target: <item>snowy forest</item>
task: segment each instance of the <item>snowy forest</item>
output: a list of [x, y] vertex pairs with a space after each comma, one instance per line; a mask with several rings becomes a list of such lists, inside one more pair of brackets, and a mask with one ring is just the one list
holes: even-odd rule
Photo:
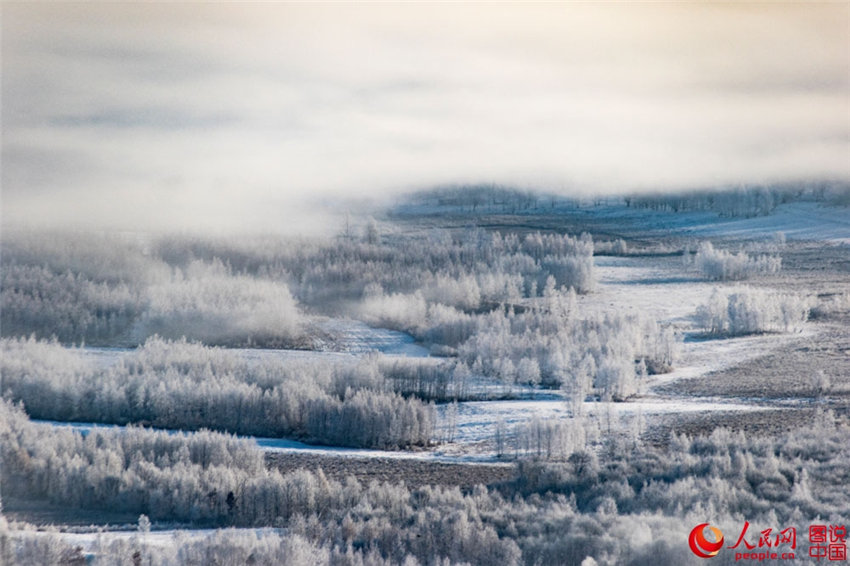
[[0, 2], [0, 566], [697, 566], [745, 563], [802, 566], [846, 563], [850, 506], [850, 36], [847, 2], [302, 2], [212, 2], [123, 0], [118, 2]]
[[[744, 189], [679, 197], [629, 197], [586, 203], [493, 187], [422, 192], [345, 225], [331, 238], [129, 233], [107, 238], [95, 233], [21, 230], [3, 233], [0, 345], [3, 516], [0, 520], [0, 554], [4, 564], [232, 564], [425, 565], [688, 564], [698, 560], [687, 546], [689, 530], [707, 520], [729, 533], [747, 521], [762, 529], [821, 522], [844, 524], [850, 516], [849, 479], [846, 336], [850, 299], [844, 206], [836, 205], [835, 190]], [[798, 210], [819, 214], [815, 224], [800, 223]], [[750, 212], [725, 212], [739, 197]], [[734, 552], [724, 552], [715, 562], [734, 563]]]

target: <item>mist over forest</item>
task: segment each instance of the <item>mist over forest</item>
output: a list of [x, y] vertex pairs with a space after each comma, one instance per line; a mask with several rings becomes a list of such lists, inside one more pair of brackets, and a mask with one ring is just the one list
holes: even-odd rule
[[0, 122], [0, 565], [19, 566], [390, 566], [620, 566], [760, 563], [809, 565], [845, 560], [850, 507], [850, 222], [850, 6], [846, 3], [47, 3], [0, 3]]

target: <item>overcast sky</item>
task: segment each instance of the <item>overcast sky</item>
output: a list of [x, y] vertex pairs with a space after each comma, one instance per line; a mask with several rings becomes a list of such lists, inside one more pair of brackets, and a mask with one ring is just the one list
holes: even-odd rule
[[199, 3], [31, 4], [2, 2], [2, 201], [4, 222], [105, 224], [130, 228], [243, 227], [297, 227], [304, 208], [346, 196], [380, 196], [439, 184], [491, 182], [570, 193], [587, 193], [824, 178], [850, 179], [850, 2], [721, 4], [646, 3], [480, 4], [203, 4]]

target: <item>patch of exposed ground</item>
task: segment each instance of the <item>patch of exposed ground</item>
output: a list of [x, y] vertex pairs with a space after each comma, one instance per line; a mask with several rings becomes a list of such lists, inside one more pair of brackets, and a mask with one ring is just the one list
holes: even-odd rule
[[76, 526], [103, 525], [123, 525], [136, 523], [138, 519], [138, 514], [97, 509], [78, 509], [52, 503], [42, 500], [34, 500], [22, 499], [13, 495], [3, 493], [3, 516], [10, 521], [22, 521], [37, 526], [57, 525]]
[[804, 430], [814, 422], [818, 408], [832, 410], [839, 420], [850, 420], [850, 317], [844, 314], [830, 317], [818, 325], [818, 332], [811, 336], [801, 337], [771, 352], [710, 373], [703, 377], [677, 380], [657, 387], [657, 393], [673, 397], [686, 398], [709, 396], [734, 399], [764, 405], [764, 410], [744, 412], [718, 411], [657, 416], [645, 436], [646, 440], [656, 445], [666, 445], [672, 432], [694, 435], [705, 435], [720, 427], [743, 432], [749, 436], [770, 436], [794, 430]]
[[315, 471], [321, 468], [327, 477], [340, 481], [351, 475], [366, 485], [372, 481], [395, 483], [404, 482], [407, 487], [412, 488], [430, 485], [458, 486], [462, 489], [471, 488], [479, 484], [490, 485], [510, 480], [515, 477], [515, 467], [511, 465], [485, 464], [454, 464], [411, 459], [339, 457], [312, 454], [268, 453], [266, 459], [268, 466], [286, 473], [300, 468]]
[[823, 397], [833, 405], [850, 404], [850, 325], [843, 322], [832, 322], [821, 325], [815, 336], [801, 338], [768, 354], [751, 359], [734, 366], [712, 372], [701, 378], [678, 380], [658, 387], [657, 392], [673, 396], [701, 397], [706, 396], [773, 400], [778, 399], [793, 399], [812, 400]]
[[668, 444], [672, 433], [700, 436], [709, 435], [717, 428], [725, 428], [735, 432], [742, 431], [749, 437], [764, 437], [773, 436], [810, 426], [815, 419], [816, 408], [814, 406], [805, 408], [785, 409], [769, 409], [761, 411], [739, 412], [724, 412], [720, 411], [697, 414], [673, 414], [659, 416], [648, 430], [642, 435], [645, 442], [662, 447]]
[[850, 245], [832, 245], [819, 242], [807, 242], [794, 245], [788, 245], [781, 250], [783, 261], [783, 271], [789, 271], [813, 274], [815, 279], [822, 280], [827, 276], [838, 274], [850, 275]]

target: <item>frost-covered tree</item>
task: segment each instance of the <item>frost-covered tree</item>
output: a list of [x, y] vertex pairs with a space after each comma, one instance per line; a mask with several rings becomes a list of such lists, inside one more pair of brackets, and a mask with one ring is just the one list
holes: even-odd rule
[[752, 257], [742, 251], [737, 253], [716, 249], [709, 241], [700, 244], [694, 260], [696, 266], [708, 279], [724, 281], [733, 280], [743, 280], [759, 274], [777, 274], [781, 267], [781, 258], [777, 256], [762, 255], [757, 257]]
[[24, 403], [29, 414], [42, 419], [97, 422], [118, 424], [141, 423], [168, 429], [196, 430], [206, 428], [248, 435], [300, 438], [318, 443], [379, 448], [392, 448], [429, 444], [434, 430], [434, 407], [414, 398], [403, 398], [393, 390], [409, 393], [426, 390], [433, 399], [458, 395], [457, 388], [438, 378], [454, 374], [426, 366], [410, 370], [419, 382], [405, 382], [393, 364], [381, 364], [372, 356], [346, 363], [292, 362], [247, 359], [231, 351], [182, 341], [172, 342], [155, 337], [111, 366], [101, 367], [89, 362], [82, 351], [31, 339], [0, 339], [0, 370], [4, 379], [4, 399]]
[[209, 344], [284, 346], [296, 344], [301, 333], [302, 317], [286, 285], [276, 282], [260, 280], [250, 277], [232, 275], [227, 267], [219, 261], [206, 264], [197, 261], [191, 263], [184, 272], [176, 274], [172, 281], [151, 287], [148, 292], [149, 302], [148, 307], [137, 323], [134, 332], [140, 341], [148, 336], [157, 335], [174, 339], [185, 338], [202, 341]]
[[722, 291], [715, 289], [707, 302], [699, 306], [696, 312], [696, 318], [701, 327], [710, 335], [719, 336], [733, 336], [769, 332], [789, 332], [799, 330], [807, 320], [812, 303], [811, 299], [793, 294], [779, 293], [745, 287], [737, 289]]

